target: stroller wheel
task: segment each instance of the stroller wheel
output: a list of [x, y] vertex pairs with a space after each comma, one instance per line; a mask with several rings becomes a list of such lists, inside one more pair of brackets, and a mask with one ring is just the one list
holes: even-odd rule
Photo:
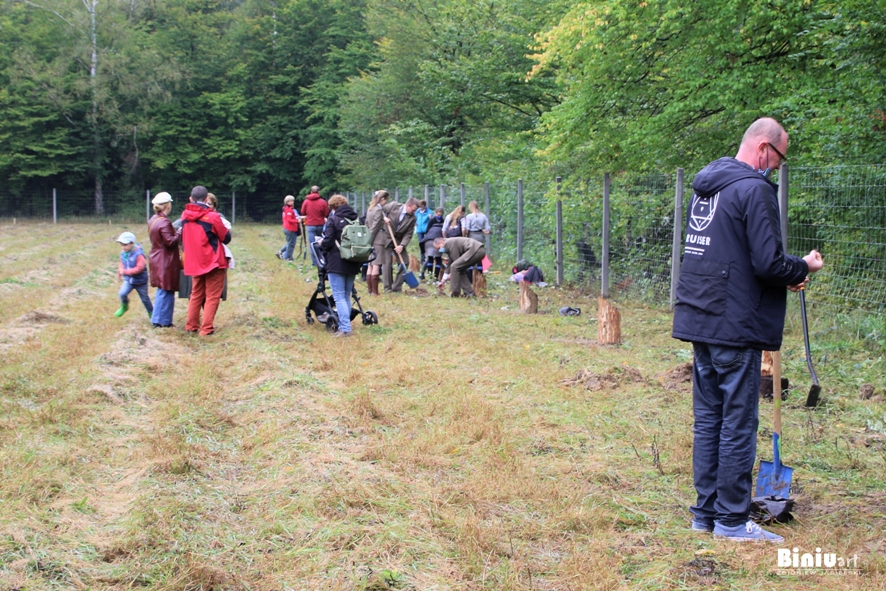
[[363, 315], [362, 321], [364, 325], [369, 325], [378, 324], [378, 318], [376, 314], [372, 311], [366, 311]]
[[331, 314], [326, 321], [325, 325], [327, 332], [335, 333], [338, 329], [338, 322], [336, 318]]
[[308, 324], [311, 325], [315, 323], [314, 317], [308, 316], [306, 318]]

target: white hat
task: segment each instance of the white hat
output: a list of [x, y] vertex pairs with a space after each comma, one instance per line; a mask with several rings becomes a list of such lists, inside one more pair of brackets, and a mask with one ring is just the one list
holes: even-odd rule
[[172, 202], [173, 200], [170, 194], [166, 192], [159, 192], [152, 200], [152, 204], [156, 205], [160, 205]]
[[136, 236], [131, 232], [124, 232], [117, 238], [116, 242], [123, 244], [136, 243]]

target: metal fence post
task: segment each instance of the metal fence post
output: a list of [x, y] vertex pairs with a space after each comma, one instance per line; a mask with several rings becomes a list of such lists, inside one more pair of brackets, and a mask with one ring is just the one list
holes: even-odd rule
[[427, 202], [429, 209], [433, 209], [432, 205], [430, 201], [430, 194], [429, 185], [426, 184], [424, 187], [424, 200]]
[[[488, 181], [484, 183], [485, 203], [485, 214], [489, 219], [490, 213], [490, 200], [489, 183]], [[486, 233], [485, 238], [485, 248], [487, 255], [491, 254], [491, 235]]]
[[785, 163], [780, 166], [779, 173], [778, 197], [781, 229], [783, 249], [786, 254], [788, 251], [788, 198], [789, 180], [788, 165]]
[[518, 178], [517, 191], [517, 261], [522, 260], [523, 236], [523, 180]]
[[604, 180], [602, 230], [602, 247], [601, 260], [602, 264], [601, 275], [601, 296], [605, 298], [609, 297], [609, 243], [610, 221], [610, 173], [604, 173]]
[[461, 182], [460, 189], [460, 204], [463, 208], [465, 207], [466, 193], [465, 184]]
[[361, 212], [364, 217], [366, 212], [365, 191], [361, 191]]
[[677, 168], [674, 213], [672, 246], [671, 279], [670, 283], [669, 306], [673, 311], [676, 298], [676, 289], [679, 278], [681, 266], [681, 250], [683, 229], [682, 228], [683, 212], [684, 168]]
[[408, 198], [411, 199], [413, 198], [413, 187], [410, 185], [408, 189]]
[[232, 216], [231, 223], [232, 225], [236, 223], [236, 196], [235, 191], [232, 191]]
[[560, 198], [561, 184], [561, 177], [556, 176], [556, 190], [557, 194], [556, 209], [556, 261], [557, 285], [561, 287], [564, 282], [563, 239], [563, 229], [562, 202]]
[[53, 187], [52, 194], [52, 200], [53, 222], [55, 224], [57, 224], [57, 190]]
[[151, 191], [147, 189], [146, 194], [146, 220], [150, 222], [151, 214], [150, 216], [151, 206]]
[[399, 187], [395, 187], [394, 190], [394, 201], [399, 202]]
[[439, 207], [443, 208], [444, 206], [445, 208], [444, 202], [445, 204], [445, 185], [440, 184], [440, 202]]

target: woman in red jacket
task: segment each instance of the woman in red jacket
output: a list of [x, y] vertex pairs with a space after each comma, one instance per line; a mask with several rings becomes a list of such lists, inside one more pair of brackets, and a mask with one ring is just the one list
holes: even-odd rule
[[294, 208], [295, 197], [291, 195], [287, 195], [284, 200], [282, 216], [283, 230], [286, 241], [285, 245], [278, 251], [277, 257], [286, 261], [292, 261], [293, 253], [297, 239], [300, 234], [299, 220], [298, 215]]
[[151, 321], [155, 328], [168, 328], [173, 326], [173, 317], [175, 298], [175, 293], [179, 288], [181, 265], [179, 251], [180, 233], [176, 231], [168, 218], [172, 205], [172, 199], [169, 193], [161, 192], [152, 199], [154, 215], [149, 222], [149, 234], [152, 248], [149, 255], [150, 285], [157, 288]]

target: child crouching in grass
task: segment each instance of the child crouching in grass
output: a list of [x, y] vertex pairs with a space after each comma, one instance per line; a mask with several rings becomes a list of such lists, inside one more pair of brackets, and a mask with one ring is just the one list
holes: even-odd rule
[[133, 290], [137, 290], [150, 318], [153, 312], [153, 306], [148, 293], [148, 277], [146, 257], [141, 246], [137, 244], [135, 235], [130, 232], [123, 232], [116, 241], [121, 244], [121, 252], [117, 275], [118, 280], [123, 279], [123, 283], [119, 291], [121, 306], [114, 315], [120, 318], [129, 308], [129, 293]]

